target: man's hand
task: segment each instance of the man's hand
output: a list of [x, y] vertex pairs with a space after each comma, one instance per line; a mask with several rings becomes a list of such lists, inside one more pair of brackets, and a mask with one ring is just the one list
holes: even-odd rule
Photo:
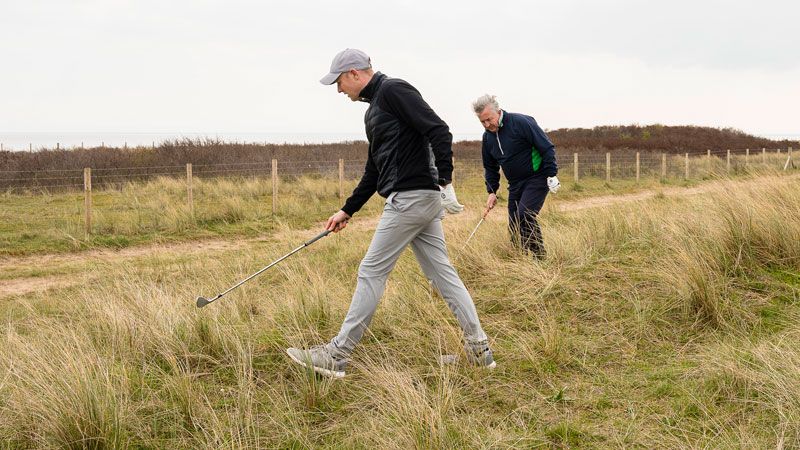
[[551, 193], [555, 194], [560, 189], [561, 185], [556, 175], [552, 177], [548, 177], [547, 180], [547, 184], [549, 189]]
[[344, 212], [345, 211], [340, 210], [329, 218], [326, 223], [325, 228], [330, 231], [337, 232], [345, 228], [351, 216]]
[[490, 193], [488, 196], [484, 212], [484, 216], [492, 209], [496, 206], [497, 201], [497, 197], [495, 193]]
[[459, 213], [463, 210], [464, 206], [459, 203], [456, 197], [456, 194], [453, 187], [451, 183], [444, 187], [440, 186], [441, 194], [441, 201], [442, 205], [448, 213], [455, 214]]

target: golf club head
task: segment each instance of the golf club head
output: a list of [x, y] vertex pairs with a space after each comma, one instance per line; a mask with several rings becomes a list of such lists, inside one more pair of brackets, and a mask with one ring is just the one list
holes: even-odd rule
[[209, 300], [201, 296], [198, 296], [196, 302], [196, 306], [199, 308], [201, 308], [205, 306], [210, 303], [211, 303], [211, 300]]

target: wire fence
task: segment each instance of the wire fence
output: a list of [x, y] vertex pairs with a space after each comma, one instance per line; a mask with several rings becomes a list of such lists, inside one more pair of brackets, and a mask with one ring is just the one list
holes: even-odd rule
[[[769, 150], [709, 150], [704, 153], [685, 153], [629, 152], [601, 153], [597, 152], [571, 153], [562, 152], [557, 155], [560, 179], [576, 181], [585, 178], [603, 178], [608, 180], [651, 178], [672, 179], [700, 179], [710, 176], [741, 173], [745, 171], [764, 169], [784, 170], [795, 166], [791, 153], [792, 148]], [[275, 178], [286, 180], [301, 177], [348, 180], [360, 177], [363, 173], [366, 161], [361, 159], [324, 161], [273, 160], [269, 162], [191, 165], [192, 176], [201, 179], [248, 177]], [[51, 192], [86, 189], [85, 169], [48, 169], [34, 170], [0, 171], [0, 189], [9, 192]], [[119, 188], [129, 183], [142, 182], [162, 177], [181, 178], [187, 175], [187, 164], [158, 166], [91, 168], [91, 182], [95, 189]], [[461, 180], [474, 177], [483, 177], [484, 168], [480, 159], [454, 159], [454, 179]]]
[[[168, 165], [24, 171], [0, 171], [0, 218], [22, 230], [0, 246], [0, 252], [27, 251], [26, 242], [39, 239], [44, 248], [66, 244], [53, 236], [68, 236], [71, 242], [80, 242], [75, 236], [113, 240], [164, 232], [184, 232], [200, 227], [223, 227], [233, 224], [247, 223], [254, 228], [274, 220], [303, 224], [315, 217], [322, 217], [346, 198], [364, 172], [365, 160], [307, 161], [274, 159], [268, 162], [246, 163]], [[672, 180], [695, 180], [760, 173], [783, 172], [796, 169], [790, 149], [758, 152], [708, 151], [704, 154], [674, 154], [645, 152], [615, 153], [559, 153], [557, 161], [561, 183], [589, 183], [593, 180], [617, 181], [668, 182]], [[479, 158], [454, 158], [453, 182], [462, 194], [471, 195], [485, 192], [483, 164]]]
[[[62, 170], [13, 171], [0, 171], [0, 189], [8, 191], [54, 191], [84, 188], [84, 169], [74, 169]], [[118, 188], [128, 183], [148, 181], [159, 177], [178, 178], [186, 175], [186, 164], [166, 166], [124, 167], [91, 169], [94, 188]], [[192, 165], [193, 177], [210, 179], [228, 177], [272, 177], [272, 163], [242, 163], [203, 165]], [[337, 178], [339, 174], [339, 161], [331, 161], [308, 163], [297, 161], [277, 161], [281, 178], [313, 177], [318, 178]], [[343, 177], [350, 179], [360, 176], [364, 171], [365, 160], [343, 160]]]

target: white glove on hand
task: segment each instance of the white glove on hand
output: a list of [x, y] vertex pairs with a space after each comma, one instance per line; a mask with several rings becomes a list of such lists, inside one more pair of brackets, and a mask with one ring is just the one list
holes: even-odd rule
[[552, 177], [548, 177], [547, 180], [547, 184], [549, 189], [551, 193], [555, 194], [560, 189], [561, 185], [556, 175]]
[[451, 183], [446, 186], [443, 189], [440, 185], [441, 204], [448, 213], [455, 214], [459, 213], [463, 210], [464, 206], [458, 202], [454, 189]]

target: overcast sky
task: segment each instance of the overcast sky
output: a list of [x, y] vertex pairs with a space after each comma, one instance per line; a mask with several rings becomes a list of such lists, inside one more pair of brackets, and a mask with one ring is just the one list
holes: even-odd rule
[[763, 1], [755, 2], [706, 1], [468, 1], [242, 1], [0, 0], [0, 132], [188, 132], [363, 133], [364, 103], [352, 103], [333, 86], [321, 86], [318, 81], [328, 70], [333, 55], [347, 46], [362, 49], [371, 56], [375, 69], [413, 83], [455, 133], [481, 133], [469, 102], [483, 93], [495, 93], [505, 109], [533, 115], [545, 129], [612, 124], [689, 124], [739, 128], [750, 133], [800, 133], [800, 1]]

